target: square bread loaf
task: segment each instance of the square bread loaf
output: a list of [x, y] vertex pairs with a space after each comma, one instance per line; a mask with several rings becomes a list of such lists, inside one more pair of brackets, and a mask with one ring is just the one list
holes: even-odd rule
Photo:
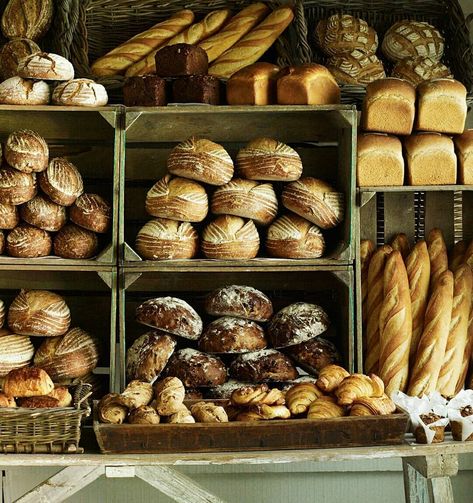
[[458, 183], [466, 185], [473, 185], [473, 130], [465, 130], [463, 134], [458, 136], [454, 139], [458, 161]]

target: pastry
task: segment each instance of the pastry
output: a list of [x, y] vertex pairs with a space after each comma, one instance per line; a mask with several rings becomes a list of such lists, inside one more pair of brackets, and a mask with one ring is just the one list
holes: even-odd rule
[[73, 403], [73, 399], [67, 387], [63, 386], [56, 386], [53, 390], [48, 396], [55, 398], [58, 402], [58, 407], [71, 407]]
[[319, 373], [318, 378], [316, 382], [317, 386], [322, 392], [331, 393], [335, 391], [344, 379], [350, 375], [343, 367], [336, 365], [332, 364], [324, 367]]
[[72, 64], [65, 58], [57, 54], [41, 52], [37, 52], [30, 55], [20, 61], [17, 70], [17, 75], [22, 78], [49, 81], [69, 81], [74, 78], [74, 69]]
[[47, 395], [54, 390], [54, 385], [48, 374], [42, 369], [31, 367], [25, 367], [12, 370], [6, 375], [3, 385], [3, 392], [7, 395], [13, 397], [29, 397]]
[[160, 417], [156, 411], [156, 410], [151, 407], [146, 405], [143, 405], [138, 407], [131, 411], [128, 417], [128, 423], [132, 424], [136, 424], [155, 425], [160, 423]]
[[313, 402], [322, 396], [322, 392], [318, 389], [316, 385], [312, 383], [300, 383], [289, 388], [285, 395], [286, 404], [292, 415], [300, 415], [306, 413]]
[[148, 405], [153, 398], [153, 388], [151, 384], [134, 380], [129, 383], [117, 399], [117, 403], [119, 403], [131, 410], [135, 409], [139, 407]]
[[[419, 416], [424, 425], [429, 429], [435, 432], [435, 434], [431, 442], [432, 443], [440, 443], [444, 441], [445, 427], [444, 425], [428, 426], [442, 419], [443, 418], [439, 415], [432, 412], [430, 413], [426, 413]], [[428, 442], [425, 430], [420, 424], [415, 430], [414, 433], [417, 443], [427, 444]]]
[[291, 417], [291, 413], [289, 409], [284, 405], [270, 405], [262, 404], [253, 406], [247, 411], [240, 412], [236, 417], [236, 421], [257, 421], [261, 420], [282, 419], [287, 419]]
[[373, 373], [369, 376], [361, 374], [352, 374], [344, 379], [339, 385], [335, 391], [335, 395], [337, 398], [339, 405], [352, 405], [358, 398], [365, 397], [381, 397], [384, 393], [384, 385], [382, 380]]
[[168, 423], [179, 424], [184, 424], [195, 423], [195, 420], [188, 408], [184, 406], [182, 406], [182, 408], [175, 413], [167, 417], [167, 421]]
[[223, 407], [216, 405], [212, 402], [199, 402], [191, 406], [190, 411], [193, 416], [197, 422], [206, 423], [217, 423], [228, 422], [228, 417]]
[[350, 410], [350, 416], [360, 416], [383, 415], [388, 415], [394, 413], [396, 409], [395, 403], [385, 394], [380, 397], [362, 397], [358, 398], [354, 401]]
[[260, 384], [251, 386], [249, 385], [240, 387], [234, 390], [231, 394], [230, 401], [234, 406], [245, 407], [262, 404], [273, 405], [283, 405], [285, 402], [285, 396], [283, 392], [276, 388], [270, 389], [267, 384]]
[[155, 385], [156, 409], [159, 415], [169, 416], [176, 413], [183, 407], [183, 403], [185, 396], [185, 389], [181, 380], [176, 377], [167, 377]]
[[109, 393], [102, 398], [99, 402], [97, 406], [97, 410], [99, 421], [103, 423], [114, 424], [122, 424], [125, 420], [128, 414], [128, 408], [116, 402], [119, 395], [115, 393]]
[[335, 398], [331, 396], [324, 396], [319, 397], [316, 401], [312, 402], [308, 410], [307, 419], [316, 420], [320, 420], [336, 418], [342, 417], [346, 415], [344, 407], [337, 404]]
[[[453, 440], [462, 441], [463, 425], [462, 421], [454, 420], [450, 419], [450, 425], [451, 427]], [[470, 404], [461, 408], [459, 412], [462, 418], [469, 417], [473, 415], [473, 408]], [[467, 441], [473, 441], [473, 433], [464, 440]]]

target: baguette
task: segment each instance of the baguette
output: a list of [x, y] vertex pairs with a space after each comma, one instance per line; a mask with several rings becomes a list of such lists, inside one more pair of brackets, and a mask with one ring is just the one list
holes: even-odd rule
[[430, 278], [430, 261], [426, 242], [422, 240], [416, 243], [413, 249], [407, 258], [406, 265], [409, 283], [412, 311], [412, 334], [410, 352], [410, 361], [412, 365], [415, 358], [417, 347], [423, 330], [425, 311], [427, 306]]
[[435, 391], [437, 384], [439, 373], [443, 363], [448, 337], [452, 311], [453, 299], [453, 273], [447, 270], [440, 275], [433, 286], [432, 294], [427, 307], [425, 315], [424, 328], [417, 349], [415, 363], [412, 369], [408, 390], [408, 396], [421, 396]]
[[394, 250], [387, 258], [384, 270], [383, 283], [383, 291], [384, 297], [380, 311], [379, 322], [380, 351], [379, 366], [379, 377], [384, 381], [386, 393], [390, 396], [392, 392], [404, 391], [407, 385], [409, 368], [409, 355], [412, 332], [411, 300], [409, 289], [409, 283], [406, 268], [400, 251]]
[[170, 18], [155, 25], [149, 29], [135, 36], [117, 47], [95, 61], [91, 68], [93, 74], [99, 76], [108, 76], [112, 75], [123, 74], [128, 67], [140, 60], [152, 51], [157, 49], [175, 36], [191, 24], [194, 19], [194, 13], [190, 10], [181, 10], [175, 14]]
[[[472, 297], [471, 302], [470, 312], [468, 321], [467, 340], [461, 366], [461, 370], [459, 378], [456, 385], [455, 394], [463, 389], [468, 372], [470, 366], [470, 373], [472, 369], [471, 366], [471, 360], [473, 356], [473, 299]], [[470, 376], [470, 380], [473, 380], [473, 376]]]
[[379, 328], [379, 316], [383, 300], [383, 279], [385, 263], [388, 256], [394, 250], [388, 245], [384, 245], [377, 250], [373, 255], [368, 270], [368, 293], [366, 307], [367, 316], [366, 341], [366, 351], [364, 371], [368, 374], [378, 372], [378, 367], [380, 351]]
[[399, 250], [404, 260], [406, 259], [406, 258], [409, 254], [410, 250], [410, 246], [409, 241], [407, 235], [403, 233], [400, 233], [395, 235], [390, 244], [394, 251], [395, 250]]
[[192, 25], [169, 40], [163, 45], [156, 49], [148, 53], [145, 57], [128, 68], [126, 72], [127, 77], [133, 76], [151, 74], [156, 72], [155, 56], [159, 49], [165, 46], [173, 45], [183, 43], [194, 45], [214, 34], [221, 28], [231, 15], [231, 11], [227, 9], [213, 11], [206, 15], [204, 19], [199, 22]]
[[433, 287], [435, 283], [442, 273], [448, 269], [448, 257], [446, 244], [441, 229], [434, 228], [429, 233], [427, 240], [428, 250], [431, 266], [431, 287]]
[[454, 290], [452, 314], [450, 325], [448, 339], [443, 364], [439, 374], [437, 389], [444, 397], [450, 398], [455, 395], [456, 386], [462, 373], [462, 368], [463, 360], [468, 339], [468, 324], [471, 307], [471, 295], [473, 287], [473, 275], [472, 271], [468, 265], [465, 264], [458, 268], [454, 275]]
[[467, 243], [464, 239], [456, 243], [452, 249], [449, 256], [449, 269], [454, 273], [458, 267], [464, 262], [465, 254], [467, 250]]
[[465, 252], [464, 257], [464, 262], [467, 264], [473, 269], [473, 240], [471, 240]]
[[247, 66], [256, 62], [271, 46], [292, 21], [294, 17], [294, 13], [290, 7], [281, 7], [276, 9], [242, 39], [215, 60], [209, 69], [209, 74], [223, 78], [228, 78], [239, 70]]
[[375, 246], [371, 240], [362, 240], [360, 244], [361, 279], [362, 307], [362, 321], [363, 327], [366, 327], [367, 317], [367, 306], [368, 284], [368, 275], [369, 265], [373, 254], [375, 250]]
[[219, 32], [199, 43], [200, 47], [205, 50], [208, 56], [209, 64], [230, 48], [244, 36], [261, 21], [268, 14], [269, 9], [265, 4], [258, 2], [248, 6], [235, 15]]

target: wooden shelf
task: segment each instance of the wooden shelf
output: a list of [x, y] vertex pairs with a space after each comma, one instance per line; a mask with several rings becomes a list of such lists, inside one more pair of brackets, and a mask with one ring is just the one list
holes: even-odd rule
[[473, 191], [473, 185], [440, 185], [418, 186], [391, 186], [369, 187], [358, 187], [356, 191], [360, 193], [383, 192], [425, 192], [448, 191]]

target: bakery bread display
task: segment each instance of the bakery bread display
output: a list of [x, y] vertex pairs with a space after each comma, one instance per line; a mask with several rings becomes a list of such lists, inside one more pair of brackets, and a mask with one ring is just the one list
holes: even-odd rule
[[331, 341], [319, 336], [299, 344], [293, 345], [284, 349], [284, 352], [290, 356], [301, 368], [310, 374], [316, 376], [326, 367], [334, 364], [340, 362], [340, 355], [335, 345]]
[[21, 219], [31, 225], [50, 232], [58, 232], [67, 222], [66, 208], [51, 201], [42, 195], [38, 194], [36, 197], [22, 205], [20, 209]]
[[230, 375], [238, 380], [255, 383], [290, 381], [298, 377], [297, 369], [289, 358], [281, 352], [274, 349], [264, 349], [254, 352], [245, 353], [237, 357], [231, 364], [229, 368]]
[[276, 82], [280, 68], [274, 64], [263, 62], [258, 62], [241, 69], [233, 74], [228, 80], [226, 84], [226, 97], [228, 105], [268, 105], [276, 103]]
[[128, 77], [125, 82], [123, 88], [123, 95], [124, 105], [128, 107], [139, 106], [149, 107], [150, 106], [164, 106], [167, 104], [166, 89], [166, 80], [155, 75], [144, 75], [142, 76]]
[[44, 36], [48, 30], [53, 18], [53, 0], [31, 0], [26, 4], [20, 0], [9, 0], [3, 12], [1, 23], [2, 34], [8, 39], [15, 39], [21, 37], [25, 37], [36, 41]]
[[29, 367], [25, 367], [12, 370], [6, 375], [3, 385], [3, 391], [7, 396], [16, 397], [30, 397], [47, 395], [54, 390], [54, 385], [49, 375], [43, 370], [39, 368]]
[[56, 105], [87, 107], [100, 107], [105, 106], [108, 102], [108, 95], [104, 86], [89, 79], [73, 79], [58, 85], [54, 90], [52, 97], [52, 103]]
[[221, 102], [221, 85], [219, 80], [217, 77], [209, 75], [190, 75], [185, 77], [181, 77], [174, 80], [172, 84], [172, 101], [175, 103], [201, 103], [213, 105], [219, 105]]
[[95, 233], [71, 223], [69, 223], [60, 229], [53, 239], [54, 255], [67, 259], [89, 259], [95, 256], [98, 250], [98, 239]]
[[331, 72], [338, 84], [366, 85], [376, 80], [381, 79], [386, 77], [386, 75], [383, 64], [375, 54], [367, 54], [357, 49], [349, 53], [339, 54], [331, 57], [327, 62], [327, 69]]
[[34, 53], [40, 52], [40, 47], [33, 40], [26, 38], [13, 38], [13, 39], [4, 44], [0, 50], [0, 77], [2, 81], [6, 80], [17, 75], [18, 64], [23, 59]]
[[27, 173], [44, 171], [48, 167], [49, 155], [49, 149], [45, 140], [37, 133], [31, 130], [22, 129], [12, 132], [8, 137], [4, 149], [4, 156], [9, 166], [19, 171]]
[[69, 215], [72, 222], [83, 228], [96, 233], [104, 233], [109, 230], [111, 222], [111, 208], [107, 201], [98, 194], [82, 193], [75, 201], [71, 207]]
[[83, 192], [83, 183], [81, 175], [75, 166], [65, 158], [58, 158], [51, 159], [46, 170], [39, 174], [38, 179], [41, 190], [54, 202], [60, 205], [67, 206], [71, 206], [75, 201]]
[[50, 101], [50, 89], [47, 83], [43, 81], [35, 81], [24, 79], [18, 76], [14, 76], [0, 83], [0, 104], [11, 105], [47, 105]]
[[473, 151], [473, 130], [470, 129], [465, 131], [460, 135], [454, 137], [455, 146], [458, 163], [458, 183], [468, 185], [473, 185], [473, 159], [472, 155]]
[[32, 258], [45, 257], [51, 254], [53, 243], [50, 234], [45, 230], [23, 223], [21, 223], [8, 233], [6, 240], [6, 251], [9, 256], [20, 258]]
[[452, 79], [453, 77], [451, 70], [445, 65], [439, 61], [435, 61], [429, 57], [423, 57], [422, 56], [412, 59], [404, 59], [397, 62], [394, 67], [391, 73], [391, 76], [405, 80], [416, 87], [423, 82], [438, 79]]
[[30, 55], [20, 61], [17, 70], [17, 75], [26, 79], [32, 79], [48, 81], [69, 81], [74, 78], [74, 69], [72, 64], [65, 58], [56, 54], [42, 52], [38, 52]]
[[15, 205], [16, 206], [25, 203], [34, 198], [37, 192], [37, 188], [36, 177], [34, 173], [25, 173], [9, 167], [5, 166], [0, 168], [0, 201], [5, 204]]

